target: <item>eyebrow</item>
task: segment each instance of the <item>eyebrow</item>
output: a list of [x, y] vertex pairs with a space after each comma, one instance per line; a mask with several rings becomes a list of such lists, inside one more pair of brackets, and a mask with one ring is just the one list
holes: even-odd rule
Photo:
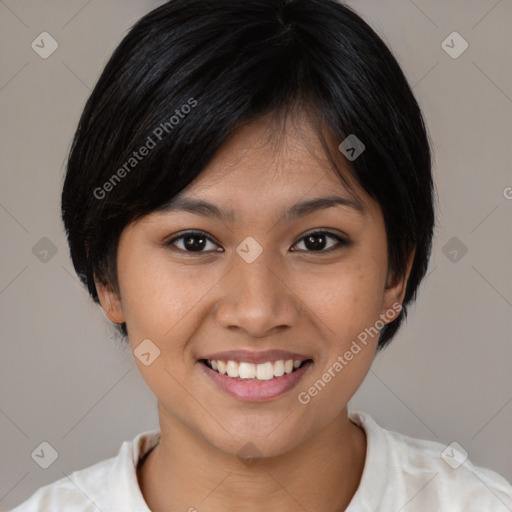
[[[366, 213], [366, 209], [361, 202], [356, 200], [338, 196], [327, 196], [314, 198], [299, 202], [293, 205], [282, 214], [286, 220], [290, 221], [307, 215], [317, 211], [340, 205], [351, 209], [362, 216]], [[232, 210], [224, 210], [213, 204], [203, 200], [190, 198], [178, 195], [158, 210], [167, 213], [178, 211], [184, 211], [203, 216], [212, 216], [221, 220], [234, 221], [235, 216]]]

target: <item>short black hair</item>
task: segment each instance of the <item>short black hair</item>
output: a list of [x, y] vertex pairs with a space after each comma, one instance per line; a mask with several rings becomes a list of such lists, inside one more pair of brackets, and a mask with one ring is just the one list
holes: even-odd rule
[[[382, 209], [388, 241], [388, 270], [392, 276], [403, 277], [411, 250], [416, 251], [401, 311], [396, 319], [382, 328], [377, 349], [381, 350], [395, 334], [407, 312], [407, 305], [416, 299], [418, 287], [428, 268], [434, 225], [434, 197], [429, 140], [421, 110], [395, 57], [375, 31], [352, 9], [335, 0], [171, 0], [145, 15], [132, 27], [111, 56], [84, 108], [70, 150], [62, 194], [62, 215], [74, 268], [95, 302], [99, 302], [94, 276], [118, 292], [116, 257], [120, 234], [129, 223], [161, 208], [197, 178], [221, 146], [236, 129], [267, 114], [275, 114], [276, 123], [289, 112], [306, 112], [336, 173], [346, 185], [342, 165]], [[351, 134], [365, 145], [364, 151], [353, 161], [337, 147]], [[128, 335], [125, 323], [118, 326], [123, 336]]]

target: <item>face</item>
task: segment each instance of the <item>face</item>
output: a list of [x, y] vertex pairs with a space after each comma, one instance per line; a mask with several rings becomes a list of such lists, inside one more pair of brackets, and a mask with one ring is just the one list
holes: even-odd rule
[[[226, 453], [235, 454], [249, 441], [267, 456], [284, 453], [315, 435], [345, 411], [346, 404], [364, 380], [376, 352], [379, 327], [397, 317], [405, 288], [406, 279], [388, 283], [386, 231], [380, 206], [356, 186], [357, 197], [351, 195], [328, 164], [313, 131], [305, 121], [288, 122], [286, 133], [277, 151], [267, 141], [269, 121], [263, 118], [240, 129], [222, 148], [199, 177], [180, 196], [181, 203], [166, 211], [153, 213], [126, 227], [121, 236], [117, 255], [119, 295], [97, 284], [102, 305], [109, 318], [116, 323], [126, 322], [132, 350], [146, 354], [134, 359], [146, 383], [159, 401], [160, 423], [178, 425]], [[198, 206], [198, 201], [210, 203], [211, 207]], [[329, 201], [311, 201], [331, 197]]]

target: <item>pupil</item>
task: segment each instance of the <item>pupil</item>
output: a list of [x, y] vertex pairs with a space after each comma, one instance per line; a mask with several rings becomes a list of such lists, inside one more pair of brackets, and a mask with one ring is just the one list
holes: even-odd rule
[[[316, 235], [311, 235], [307, 236], [305, 240], [305, 244], [308, 249], [315, 250], [319, 250], [325, 248], [325, 244], [326, 238], [324, 235], [318, 234], [314, 234]], [[314, 242], [316, 239], [317, 243]], [[320, 240], [320, 242], [317, 241]]]
[[[189, 249], [193, 251], [196, 250], [202, 250], [204, 247], [206, 239], [202, 236], [196, 235], [195, 236], [191, 236], [184, 239], [184, 244], [187, 250]], [[199, 243], [195, 245], [194, 241], [199, 241]]]

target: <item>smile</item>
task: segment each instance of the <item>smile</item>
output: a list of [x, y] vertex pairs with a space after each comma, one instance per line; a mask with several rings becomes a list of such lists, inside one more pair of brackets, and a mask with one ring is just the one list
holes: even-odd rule
[[205, 364], [215, 371], [222, 375], [226, 375], [231, 378], [242, 380], [265, 381], [273, 379], [291, 373], [307, 361], [289, 359], [287, 360], [267, 361], [267, 362], [256, 364], [249, 362], [239, 362], [231, 360], [204, 360]]
[[313, 360], [297, 354], [287, 353], [280, 351], [270, 351], [256, 355], [243, 351], [235, 351], [227, 353], [212, 354], [209, 358], [198, 359], [199, 366], [208, 377], [220, 390], [237, 399], [245, 401], [266, 401], [278, 398], [294, 388], [313, 364]]

